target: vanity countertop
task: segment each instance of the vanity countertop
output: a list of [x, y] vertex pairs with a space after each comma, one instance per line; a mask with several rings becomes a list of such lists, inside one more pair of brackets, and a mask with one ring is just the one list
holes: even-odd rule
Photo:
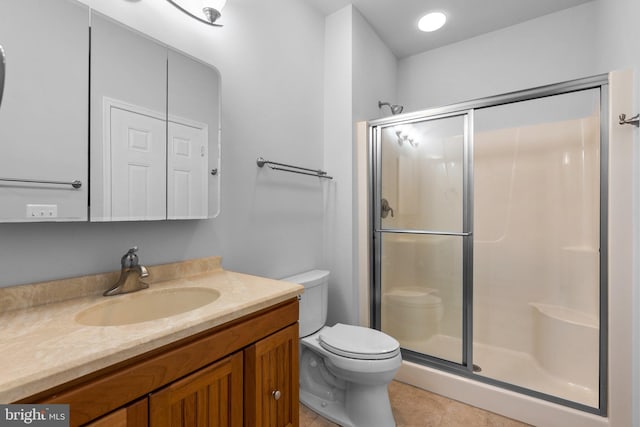
[[[78, 282], [73, 279], [0, 289], [0, 364], [2, 371], [0, 378], [0, 403], [10, 403], [75, 379], [109, 366], [295, 297], [303, 292], [303, 287], [296, 284], [228, 271], [222, 269], [219, 257], [149, 267], [151, 280], [149, 291], [185, 286], [211, 288], [220, 292], [220, 297], [212, 303], [188, 312], [157, 320], [118, 326], [85, 326], [75, 322], [75, 316], [87, 307], [114, 298], [125, 298], [136, 293], [104, 298], [100, 292], [108, 288], [103, 285], [117, 277], [116, 273], [84, 277]], [[68, 300], [44, 303], [47, 294]], [[76, 296], [71, 287], [92, 295]], [[39, 305], [30, 305], [24, 301], [39, 301]], [[67, 287], [65, 282], [74, 283]]]

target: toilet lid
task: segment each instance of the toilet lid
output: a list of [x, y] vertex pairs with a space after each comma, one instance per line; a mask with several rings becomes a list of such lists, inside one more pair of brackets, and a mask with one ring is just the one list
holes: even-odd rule
[[358, 326], [346, 325], [339, 323], [332, 327], [326, 327], [322, 329], [319, 335], [319, 344], [326, 350], [338, 355], [351, 358], [368, 360], [387, 359], [396, 356], [399, 352], [399, 341], [380, 331], [368, 328]]

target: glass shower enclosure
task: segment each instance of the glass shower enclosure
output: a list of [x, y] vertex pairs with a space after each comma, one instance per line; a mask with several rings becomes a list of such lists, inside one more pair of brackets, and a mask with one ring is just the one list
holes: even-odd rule
[[589, 412], [606, 415], [606, 178], [606, 150], [607, 77], [601, 76], [370, 122], [371, 184], [373, 191], [373, 260], [372, 325], [400, 340], [403, 358]]

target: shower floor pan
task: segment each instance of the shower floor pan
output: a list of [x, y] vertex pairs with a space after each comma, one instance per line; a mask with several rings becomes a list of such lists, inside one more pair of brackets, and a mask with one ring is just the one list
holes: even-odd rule
[[[532, 356], [526, 353], [480, 343], [474, 343], [474, 362], [481, 370], [475, 374], [547, 394], [592, 407], [598, 407], [598, 391], [572, 383], [564, 379], [550, 374], [542, 368]], [[448, 360], [459, 361], [462, 345], [461, 339], [444, 335], [436, 335], [425, 341], [402, 341], [401, 346], [410, 350]]]

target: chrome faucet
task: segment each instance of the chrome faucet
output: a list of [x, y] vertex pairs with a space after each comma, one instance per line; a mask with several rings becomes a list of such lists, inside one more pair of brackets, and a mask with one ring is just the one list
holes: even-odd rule
[[149, 285], [141, 280], [149, 276], [147, 268], [139, 264], [138, 256], [137, 255], [138, 247], [132, 247], [121, 259], [121, 272], [119, 280], [109, 289], [102, 294], [105, 296], [110, 296], [133, 292], [148, 288]]

